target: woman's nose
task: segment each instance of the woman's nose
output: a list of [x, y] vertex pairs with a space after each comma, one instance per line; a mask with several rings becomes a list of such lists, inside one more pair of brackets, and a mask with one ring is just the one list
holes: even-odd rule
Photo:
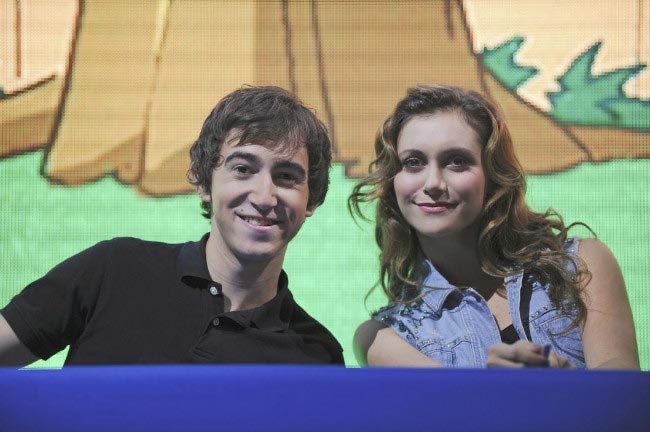
[[425, 193], [429, 195], [435, 194], [439, 194], [446, 191], [447, 188], [445, 179], [441, 169], [436, 166], [430, 166], [427, 175], [423, 188]]

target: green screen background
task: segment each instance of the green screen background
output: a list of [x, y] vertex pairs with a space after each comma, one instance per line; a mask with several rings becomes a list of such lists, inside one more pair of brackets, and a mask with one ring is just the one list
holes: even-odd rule
[[[633, 80], [646, 70], [650, 3], [645, 0], [615, 0], [604, 5], [586, 0], [564, 2], [521, 0], [514, 2], [487, 0], [442, 0], [399, 2], [198, 1], [60, 0], [55, 3], [29, 0], [5, 1], [5, 13], [0, 15], [0, 297], [0, 308], [27, 285], [64, 259], [102, 240], [124, 236], [174, 243], [199, 239], [210, 227], [200, 215], [199, 197], [192, 193], [158, 198], [138, 192], [138, 185], [127, 185], [110, 175], [76, 187], [51, 184], [42, 174], [48, 170], [47, 138], [12, 142], [12, 133], [34, 132], [40, 115], [76, 131], [77, 147], [68, 153], [81, 160], [97, 143], [84, 138], [100, 136], [97, 141], [113, 137], [103, 122], [108, 114], [121, 130], [134, 114], [120, 105], [117, 113], [102, 105], [102, 97], [115, 90], [132, 105], [149, 97], [175, 109], [188, 88], [192, 99], [189, 108], [197, 109], [199, 96], [216, 101], [210, 85], [234, 82], [229, 91], [243, 84], [238, 68], [258, 69], [260, 80], [289, 87], [289, 81], [314, 102], [319, 116], [331, 126], [338, 120], [338, 158], [353, 147], [360, 151], [347, 154], [348, 162], [371, 153], [372, 143], [353, 134], [342, 135], [342, 124], [354, 114], [373, 111], [359, 102], [378, 99], [378, 90], [402, 94], [407, 85], [434, 81], [437, 71], [465, 69], [455, 50], [450, 57], [437, 58], [432, 53], [452, 39], [445, 31], [434, 32], [435, 41], [421, 37], [420, 30], [435, 17], [404, 13], [406, 4], [429, 10], [476, 11], [456, 23], [456, 35], [479, 35], [478, 22], [497, 25], [497, 41], [481, 48], [459, 45], [473, 59], [507, 90], [504, 94], [533, 110], [519, 90], [545, 70], [545, 65], [521, 60], [528, 49], [543, 36], [554, 36], [551, 51], [571, 47], [562, 67], [553, 70], [554, 83], [544, 87], [550, 107], [545, 108], [553, 129], [581, 125], [590, 130], [609, 161], [581, 164], [565, 170], [560, 162], [550, 174], [528, 176], [527, 200], [537, 212], [553, 206], [568, 223], [585, 221], [615, 254], [622, 268], [634, 316], [642, 368], [650, 371], [650, 272], [648, 268], [650, 237], [648, 186], [650, 181], [650, 100], [627, 95], [625, 85], [646, 85]], [[336, 162], [331, 172], [331, 186], [325, 203], [310, 217], [288, 249], [285, 265], [295, 297], [308, 312], [327, 326], [343, 345], [347, 365], [357, 365], [352, 352], [352, 336], [357, 326], [387, 300], [378, 290], [364, 300], [376, 280], [378, 269], [372, 222], [355, 224], [347, 210], [346, 200], [356, 180], [345, 175], [345, 165]], [[154, 88], [139, 93], [127, 84], [146, 82], [143, 72], [116, 76], [92, 75], [97, 71], [114, 70], [105, 52], [128, 52], [131, 58], [118, 57], [128, 67], [141, 57], [160, 55], [160, 65], [178, 66], [197, 59], [189, 76], [182, 70], [166, 89]], [[64, 5], [71, 11], [69, 23], [72, 27], [77, 8], [87, 15], [81, 34], [91, 29], [97, 51], [82, 61], [68, 63], [66, 44], [60, 56], [37, 50], [71, 32], [53, 31]], [[66, 80], [66, 66], [91, 71], [75, 75], [77, 90], [91, 106], [54, 118], [63, 100], [36, 100]], [[177, 20], [190, 10], [190, 24], [171, 20], [160, 30], [180, 37], [176, 45], [147, 43], [129, 52], [134, 36], [165, 9]], [[253, 57], [237, 57], [248, 48], [242, 22], [232, 22], [238, 8], [256, 18], [249, 23], [262, 46]], [[215, 22], [229, 35], [220, 65], [201, 49], [214, 41]], [[518, 7], [540, 16], [536, 29], [512, 30], [512, 11]], [[322, 52], [305, 42], [312, 32], [333, 59], [320, 70], [313, 62]], [[561, 7], [610, 9], [616, 13], [589, 18], [589, 14], [570, 16]], [[634, 57], [607, 59], [618, 40], [636, 49]], [[181, 129], [193, 114], [186, 105], [169, 129]], [[332, 118], [327, 119], [322, 83], [329, 83], [332, 96]], [[33, 367], [60, 367], [66, 355], [61, 353], [48, 361], [38, 361]], [[434, 58], [434, 66], [415, 77], [409, 69]], [[602, 33], [577, 36], [585, 28], [612, 30], [608, 41]], [[543, 145], [554, 135], [532, 131], [524, 138], [543, 138]], [[11, 74], [24, 76], [22, 86], [8, 86]], [[33, 70], [46, 64], [50, 82]], [[628, 131], [638, 138], [629, 148], [623, 139]], [[31, 100], [22, 115], [14, 101]], [[379, 122], [370, 124], [353, 130], [373, 131]], [[137, 22], [137, 11], [147, 17], [148, 21]], [[259, 7], [260, 17], [246, 12]], [[156, 76], [169, 78], [161, 67]], [[575, 229], [575, 235], [587, 235], [584, 229]], [[142, 131], [151, 125], [141, 118]], [[344, 50], [350, 46], [359, 47], [357, 52]], [[386, 46], [411, 48], [389, 50]], [[365, 124], [362, 116], [352, 120]], [[491, 17], [480, 20], [480, 12]], [[375, 63], [385, 68], [374, 71]], [[110, 166], [99, 175], [112, 172]], [[526, 139], [516, 142], [531, 145]]]
[[[4, 305], [24, 286], [64, 259], [101, 240], [118, 236], [131, 236], [169, 242], [182, 242], [196, 239], [209, 230], [208, 222], [200, 216], [199, 199], [194, 194], [163, 198], [150, 198], [109, 178], [77, 188], [52, 185], [37, 173], [43, 155], [38, 151], [0, 161], [2, 216], [0, 220], [0, 304]], [[620, 160], [597, 164], [585, 164], [554, 175], [529, 177], [528, 201], [535, 210], [542, 210], [552, 206], [564, 216], [566, 222], [585, 221], [614, 252], [623, 270], [634, 315], [643, 370], [650, 370], [650, 292], [650, 274], [647, 270], [647, 253], [650, 242], [650, 227], [647, 221], [650, 205], [645, 192], [650, 184], [650, 160]], [[384, 304], [383, 295], [376, 291], [364, 305], [364, 298], [377, 276], [377, 250], [374, 244], [372, 224], [361, 223], [358, 227], [347, 212], [346, 201], [355, 181], [344, 176], [343, 166], [335, 165], [331, 173], [331, 188], [325, 203], [305, 225], [289, 247], [285, 267], [290, 277], [290, 286], [300, 304], [332, 331], [344, 347], [346, 363], [351, 366], [356, 365], [352, 350], [352, 335], [358, 324], [368, 318], [368, 311]], [[48, 360], [35, 363], [33, 367], [60, 367], [64, 360], [64, 352]], [[576, 229], [576, 235], [586, 234]]]

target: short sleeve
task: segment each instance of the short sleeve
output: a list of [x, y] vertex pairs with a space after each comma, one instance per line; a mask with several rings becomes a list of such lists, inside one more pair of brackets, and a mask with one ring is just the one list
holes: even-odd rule
[[44, 276], [28, 285], [21, 293], [17, 294], [1, 312], [19, 339], [33, 354], [42, 359], [47, 359], [78, 339], [92, 315], [98, 298], [106, 266], [111, 254], [111, 243], [107, 241], [98, 244], [64, 261], [55, 267]]
[[416, 347], [416, 339], [411, 329], [412, 327], [411, 322], [410, 309], [407, 305], [399, 303], [390, 303], [386, 306], [381, 308], [372, 314], [372, 318], [388, 327], [392, 328], [399, 336], [413, 346]]
[[577, 257], [579, 245], [581, 238], [579, 237], [572, 237], [574, 238], [567, 239], [565, 243], [564, 244], [564, 249], [570, 254]]
[[571, 261], [567, 264], [567, 268], [571, 273], [575, 273], [579, 266], [578, 251], [581, 238], [577, 237], [573, 237], [566, 240], [563, 245], [564, 249], [571, 257]]

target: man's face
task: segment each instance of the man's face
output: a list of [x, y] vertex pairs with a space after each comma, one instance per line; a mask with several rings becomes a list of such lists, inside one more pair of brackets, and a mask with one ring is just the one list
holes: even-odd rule
[[211, 194], [207, 194], [199, 187], [199, 192], [203, 200], [211, 203], [212, 209], [211, 236], [224, 257], [247, 261], [265, 261], [279, 256], [283, 257], [288, 243], [298, 232], [307, 216], [312, 216], [314, 209], [307, 209], [309, 195], [308, 182], [308, 156], [306, 147], [302, 146], [295, 153], [289, 153], [282, 145], [268, 146], [253, 144], [238, 145], [238, 140], [231, 133], [221, 149], [221, 164], [213, 170]]

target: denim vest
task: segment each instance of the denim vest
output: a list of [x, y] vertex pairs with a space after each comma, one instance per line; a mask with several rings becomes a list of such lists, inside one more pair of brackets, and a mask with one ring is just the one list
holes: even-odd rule
[[[469, 368], [481, 368], [486, 366], [488, 347], [501, 342], [499, 328], [484, 298], [472, 288], [460, 289], [450, 284], [433, 266], [430, 262], [426, 261], [431, 271], [422, 284], [436, 288], [427, 290], [426, 294], [416, 301], [406, 304], [392, 303], [373, 314], [373, 318], [390, 327], [405, 340], [424, 354], [448, 367]], [[542, 284], [532, 276], [528, 276], [525, 282], [523, 272], [504, 278], [513, 325], [521, 340], [528, 340], [521, 314], [522, 284], [527, 283], [532, 289], [530, 293], [528, 325], [531, 341], [539, 345], [550, 344], [553, 351], [566, 358], [578, 368], [586, 368], [583, 351], [580, 327], [575, 327], [563, 334], [571, 324], [573, 316], [567, 314], [552, 304], [548, 294], [549, 286]], [[574, 257], [577, 253], [579, 239], [572, 239], [565, 244], [566, 250]]]

